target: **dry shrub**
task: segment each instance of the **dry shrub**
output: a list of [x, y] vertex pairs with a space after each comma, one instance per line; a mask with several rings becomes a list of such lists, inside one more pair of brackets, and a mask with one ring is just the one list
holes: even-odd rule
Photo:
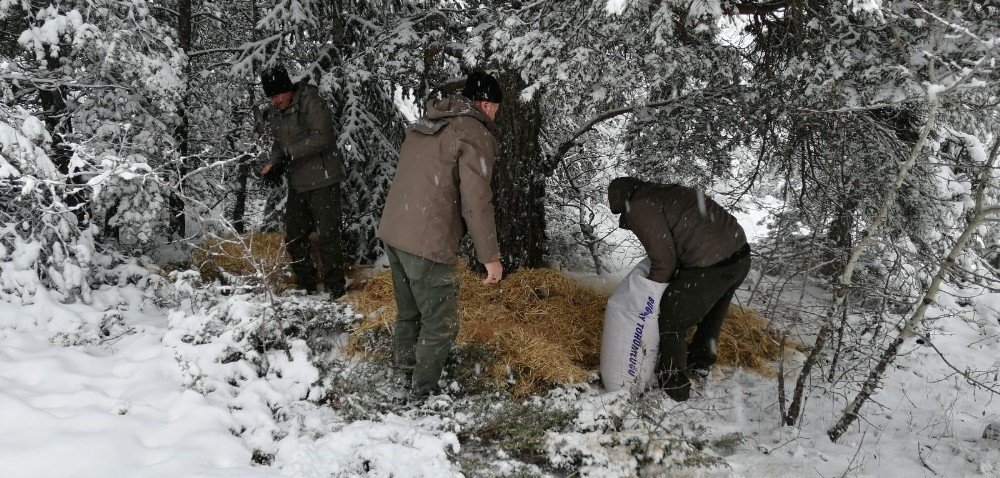
[[[552, 269], [522, 269], [504, 279], [499, 285], [484, 285], [481, 278], [460, 265], [460, 331], [457, 341], [459, 345], [479, 345], [494, 351], [495, 359], [486, 371], [498, 387], [504, 387], [511, 372], [517, 379], [510, 392], [520, 395], [538, 391], [548, 385], [581, 382], [598, 367], [605, 308], [608, 297]], [[731, 307], [721, 334], [718, 353], [720, 365], [739, 366], [767, 375], [773, 374], [770, 364], [781, 352], [774, 335], [766, 329], [766, 321], [751, 311]], [[368, 345], [373, 334], [387, 336], [391, 333], [396, 313], [391, 276], [388, 271], [382, 271], [359, 283], [345, 299], [366, 319], [352, 332], [347, 349], [349, 353], [362, 354], [370, 352]]]
[[243, 236], [213, 237], [207, 239], [194, 253], [192, 257], [194, 267], [198, 268], [205, 280], [214, 280], [223, 279], [222, 271], [233, 276], [239, 276], [258, 284], [266, 283], [280, 291], [290, 286], [293, 282], [284, 271], [290, 260], [283, 243], [284, 233], [258, 233]]

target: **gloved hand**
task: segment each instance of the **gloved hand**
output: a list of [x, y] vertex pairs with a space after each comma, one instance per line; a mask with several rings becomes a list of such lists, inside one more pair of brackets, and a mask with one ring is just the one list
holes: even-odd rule
[[270, 162], [265, 164], [261, 170], [261, 178], [265, 184], [270, 187], [276, 187], [280, 186], [284, 175], [284, 170], [285, 168], [283, 163], [276, 163]]

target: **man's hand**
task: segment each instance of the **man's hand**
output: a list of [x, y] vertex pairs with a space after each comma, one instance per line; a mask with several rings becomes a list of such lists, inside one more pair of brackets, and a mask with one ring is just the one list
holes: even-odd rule
[[265, 164], [261, 169], [261, 179], [266, 186], [271, 187], [277, 187], [281, 185], [284, 172], [284, 165], [274, 161], [272, 161]]
[[503, 277], [503, 268], [502, 264], [498, 261], [486, 264], [485, 265], [487, 275], [484, 281], [485, 285], [486, 284], [498, 283]]

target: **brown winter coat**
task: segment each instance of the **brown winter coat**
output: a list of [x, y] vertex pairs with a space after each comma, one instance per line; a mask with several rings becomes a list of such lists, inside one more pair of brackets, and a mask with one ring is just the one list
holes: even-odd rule
[[267, 117], [274, 140], [271, 151], [271, 161], [279, 170], [283, 168], [288, 171], [289, 184], [297, 192], [304, 192], [332, 185], [344, 179], [344, 167], [336, 147], [336, 132], [331, 113], [327, 104], [320, 95], [316, 87], [303, 81], [296, 84], [293, 98], [288, 108], [282, 111], [271, 105], [267, 110]]
[[621, 214], [620, 223], [622, 228], [632, 230], [643, 245], [652, 263], [649, 279], [661, 283], [669, 282], [678, 268], [698, 268], [711, 266], [731, 256], [747, 244], [745, 233], [735, 218], [718, 204], [697, 190], [679, 185], [666, 185], [649, 183], [633, 178], [617, 178], [609, 185], [609, 204], [613, 213]]
[[490, 184], [497, 150], [492, 121], [466, 98], [457, 95], [440, 101], [428, 103], [425, 115], [409, 127], [399, 157], [396, 174], [390, 189], [380, 223], [379, 236], [387, 244], [405, 252], [439, 263], [453, 264], [458, 261], [459, 243], [467, 230], [471, 234], [479, 261], [485, 263], [499, 261], [499, 251]]

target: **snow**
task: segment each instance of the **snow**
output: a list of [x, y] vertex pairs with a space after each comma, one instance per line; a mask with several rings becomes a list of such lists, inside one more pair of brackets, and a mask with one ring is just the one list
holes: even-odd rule
[[[825, 432], [844, 407], [843, 394], [848, 391], [841, 386], [817, 389], [808, 399], [803, 423], [797, 429], [777, 425], [777, 389], [774, 380], [738, 371], [714, 376], [701, 399], [714, 404], [719, 414], [711, 418], [710, 428], [717, 431], [738, 431], [751, 436], [754, 444], [727, 459], [737, 476], [862, 476], [894, 477], [931, 476], [928, 467], [945, 476], [994, 476], [989, 470], [1000, 469], [1000, 452], [980, 438], [985, 425], [1000, 418], [1000, 406], [992, 395], [971, 385], [946, 365], [931, 347], [910, 341], [906, 344], [896, 365], [891, 368], [883, 385], [863, 411], [865, 424], [857, 424], [836, 444], [829, 442]], [[933, 342], [958, 369], [984, 369], [997, 366], [995, 356], [1000, 350], [1000, 336], [995, 328], [990, 330], [971, 328], [966, 322], [936, 307], [930, 316], [938, 317], [932, 337]], [[973, 295], [972, 311], [981, 326], [995, 325], [1000, 318], [996, 311], [980, 315], [983, 304], [994, 304], [995, 295], [977, 293]], [[822, 292], [807, 300], [806, 307], [822, 308], [829, 298]], [[793, 387], [796, 374], [788, 373], [786, 387]], [[957, 304], [944, 300], [947, 310], [958, 310]], [[951, 294], [969, 295], [969, 291], [947, 290]], [[795, 296], [799, 291], [789, 289], [788, 296]]]
[[420, 109], [416, 98], [411, 96], [400, 87], [396, 87], [393, 92], [393, 102], [398, 111], [400, 112], [408, 123], [413, 122], [420, 118]]
[[948, 90], [949, 86], [938, 84], [926, 84], [926, 92], [928, 97], [928, 101], [932, 102], [936, 102], [939, 94]]
[[988, 162], [987, 146], [975, 135], [948, 128], [945, 130], [957, 139], [964, 143], [964, 145], [974, 163], [984, 165]]
[[[192, 371], [169, 336], [197, 331], [205, 316], [174, 311], [172, 320], [151, 304], [132, 286], [96, 291], [93, 305], [62, 305], [45, 291], [39, 292], [36, 304], [24, 306], [0, 302], [0, 460], [5, 478], [40, 477], [127, 477], [142, 476], [269, 477], [278, 475], [304, 477], [353, 476], [364, 473], [378, 477], [462, 476], [448, 455], [461, 449], [455, 433], [438, 431], [440, 421], [419, 421], [390, 414], [379, 420], [348, 423], [306, 402], [294, 403], [305, 394], [296, 385], [316, 381], [315, 370], [295, 346], [288, 357], [271, 357], [273, 367], [286, 375], [249, 381], [230, 403], [211, 393], [204, 395], [187, 385]], [[287, 404], [289, 416], [296, 416], [310, 432], [292, 429], [277, 433], [269, 413], [258, 413], [272, 404]], [[253, 442], [270, 441], [277, 449], [271, 467], [252, 464]], [[116, 309], [123, 318], [108, 336], [95, 329]], [[216, 376], [225, 364], [208, 360], [196, 374], [205, 377]], [[234, 300], [228, 308], [236, 315], [250, 315], [252, 306]], [[211, 359], [209, 351], [198, 350], [194, 358]], [[226, 346], [227, 341], [210, 342], [210, 348]], [[253, 427], [269, 430], [266, 437], [254, 432]], [[249, 427], [242, 439], [235, 431]]]
[[[42, 149], [34, 141], [42, 143], [49, 140], [49, 136], [42, 122], [22, 108], [17, 107], [11, 110], [3, 109], [0, 113], [7, 114], [13, 120], [20, 120], [20, 124], [0, 121], [0, 168], [0, 178], [13, 177], [20, 177], [22, 173], [36, 174], [44, 178], [50, 178], [57, 177], [58, 173], [54, 165]], [[33, 178], [26, 177], [21, 180], [25, 182], [25, 192], [33, 189]]]
[[612, 14], [619, 15], [623, 13], [629, 2], [626, 0], [608, 0], [606, 7], [607, 11]]
[[66, 347], [58, 347], [45, 338], [51, 323], [32, 324], [32, 319], [49, 316], [53, 323], [85, 322], [100, 312], [86, 306], [66, 307], [50, 304], [24, 307], [0, 303], [0, 315], [6, 318], [0, 331], [0, 459], [5, 477], [80, 477], [185, 476], [239, 477], [270, 476], [250, 467], [250, 452], [229, 430], [233, 422], [224, 411], [212, 406], [199, 394], [180, 386], [177, 363], [159, 342], [164, 331], [162, 315], [130, 314], [130, 324], [137, 332], [113, 343]]
[[[277, 303], [265, 303], [247, 295], [212, 296], [192, 272], [173, 273], [170, 287], [158, 298], [126, 282], [146, 271], [137, 263], [123, 264], [109, 275], [120, 277], [119, 284], [95, 290], [90, 304], [62, 304], [63, 296], [40, 287], [31, 268], [38, 251], [21, 242], [3, 278], [33, 286], [24, 304], [0, 302], [0, 461], [4, 477], [261, 476], [323, 477], [336, 476], [415, 477], [477, 475], [484, 470], [470, 469], [457, 457], [471, 448], [462, 434], [482, 418], [467, 416], [449, 396], [416, 411], [384, 403], [353, 403], [336, 407], [318, 400], [329, 392], [344, 393], [321, 382], [337, 373], [322, 369], [303, 339], [288, 339], [287, 348], [257, 353], [248, 333], [271, 325], [281, 331], [286, 317], [308, 323], [330, 316], [328, 310], [303, 319], [303, 309], [283, 317], [278, 309], [300, 299], [280, 296]], [[784, 477], [821, 476], [998, 476], [1000, 449], [980, 436], [988, 423], [1000, 421], [1000, 402], [953, 370], [931, 346], [910, 340], [856, 425], [835, 445], [825, 433], [853, 393], [852, 383], [830, 384], [817, 373], [799, 426], [783, 427], [778, 418], [777, 380], [740, 370], [719, 369], [681, 405], [653, 392], [637, 399], [626, 392], [604, 393], [595, 384], [560, 388], [528, 402], [577, 410], [571, 427], [545, 433], [545, 458], [551, 466], [579, 476], [634, 476], [641, 455], [656, 457], [657, 468], [643, 470], [649, 475], [666, 474], [696, 451], [725, 464], [690, 472], [693, 476]], [[927, 317], [932, 343], [959, 370], [997, 370], [1000, 359], [1000, 293], [948, 285]], [[830, 302], [823, 289], [786, 278], [764, 276], [762, 289], [783, 289], [782, 304], [800, 303], [801, 334], [792, 338], [811, 344], [809, 317], [818, 316]], [[603, 276], [576, 274], [576, 278], [606, 289], [613, 288], [642, 252], [626, 231], [615, 231], [612, 240], [622, 245], [606, 258], [615, 270]], [[751, 242], [762, 241], [769, 234], [768, 211], [780, 210], [777, 198], [747, 196], [734, 209]], [[515, 475], [532, 469], [498, 449], [483, 459], [491, 472]], [[364, 375], [371, 371], [341, 355], [342, 337], [331, 337], [336, 346], [322, 358]], [[786, 388], [791, 389], [803, 354], [791, 351], [786, 358]], [[753, 276], [739, 292], [737, 302], [748, 303]], [[732, 434], [744, 437], [727, 446], [711, 444]], [[243, 354], [243, 360], [228, 360], [235, 350]], [[169, 299], [173, 306], [161, 309], [160, 299]], [[727, 193], [710, 195], [724, 204]], [[93, 251], [85, 247], [76, 253], [88, 257]], [[453, 381], [448, 393], [462, 394]], [[788, 326], [776, 315], [775, 327]]]
[[[453, 456], [464, 449], [457, 435], [465, 425], [461, 418], [443, 418], [450, 402], [423, 414], [393, 411], [354, 421], [303, 398], [316, 377], [300, 342], [293, 342], [289, 353], [270, 356], [270, 369], [282, 373], [244, 380], [239, 387], [225, 389], [211, 378], [231, 375], [243, 362], [221, 363], [212, 358], [237, 342], [223, 337], [201, 345], [182, 339], [213, 327], [214, 313], [187, 305], [167, 314], [132, 285], [95, 291], [93, 304], [60, 304], [56, 296], [40, 289], [33, 305], [0, 304], [0, 457], [5, 477], [260, 476], [328, 477], [360, 475], [383, 477], [459, 476], [474, 470], [461, 469]], [[865, 408], [865, 422], [852, 428], [839, 445], [829, 442], [824, 432], [843, 405], [844, 388], [817, 388], [807, 402], [805, 419], [797, 429], [778, 424], [776, 380], [737, 370], [715, 370], [711, 379], [683, 406], [652, 394], [645, 405], [623, 392], [605, 394], [591, 386], [556, 393], [556, 403], [579, 408], [572, 430], [547, 433], [548, 460], [584, 476], [630, 476], [635, 466], [634, 443], [664, 448], [664, 467], [675, 462], [671, 455], [689, 444], [648, 442], [650, 432], [640, 427], [609, 432], [615, 422], [646, 406], [666, 407], [662, 426], [686, 436], [743, 434], [747, 441], [722, 455], [729, 469], [705, 476], [861, 476], [926, 476], [930, 467], [945, 476], [991, 475], [1000, 468], [1000, 451], [979, 437], [987, 423], [1000, 420], [1000, 406], [990, 394], [974, 388], [947, 366], [931, 347], [910, 342], [873, 402]], [[1000, 349], [1000, 294], [949, 288], [946, 296], [932, 312], [933, 342], [959, 370], [995, 367]], [[231, 316], [253, 321], [261, 311], [236, 295], [218, 309]], [[827, 300], [822, 291], [810, 289], [804, 308], [822, 308]], [[254, 449], [272, 449], [273, 461], [267, 465], [252, 464]], [[501, 454], [494, 468], [516, 470]], [[281, 407], [283, 419], [272, 417], [268, 407]], [[791, 354], [787, 365], [792, 371], [801, 354]], [[796, 298], [800, 292], [791, 286], [785, 294]], [[203, 377], [192, 389], [192, 375]], [[959, 316], [944, 311], [965, 311]]]
[[882, 7], [883, 0], [853, 0], [851, 3], [852, 8], [856, 11], [860, 11], [877, 12], [881, 11]]
[[458, 451], [458, 440], [454, 434], [446, 433], [441, 437], [419, 431], [416, 424], [410, 420], [390, 414], [382, 422], [358, 421], [315, 440], [296, 437], [283, 440], [281, 448], [276, 457], [276, 463], [282, 465], [282, 472], [287, 476], [307, 478], [325, 478], [330, 476], [331, 470], [336, 470], [337, 476], [353, 476], [360, 475], [389, 478], [393, 477], [400, 478], [434, 476], [463, 476], [450, 462], [446, 450]]

